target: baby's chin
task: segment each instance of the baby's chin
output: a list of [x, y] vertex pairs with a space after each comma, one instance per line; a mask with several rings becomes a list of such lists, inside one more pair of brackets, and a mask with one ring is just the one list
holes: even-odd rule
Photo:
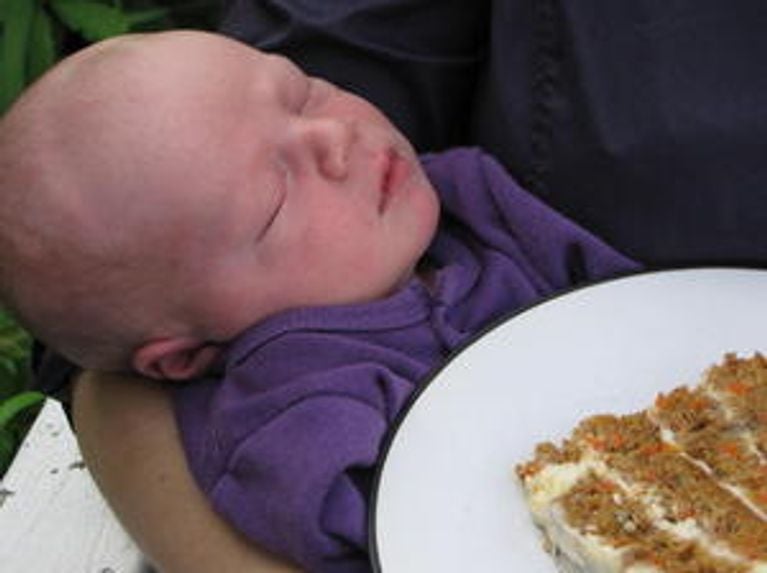
[[404, 273], [397, 278], [392, 287], [388, 290], [388, 295], [392, 295], [402, 289], [412, 280], [418, 276], [416, 270], [416, 266], [410, 268]]
[[400, 275], [389, 290], [387, 296], [391, 296], [405, 287], [415, 279], [427, 287], [432, 292], [435, 281], [436, 269], [430, 262], [427, 257], [422, 257]]

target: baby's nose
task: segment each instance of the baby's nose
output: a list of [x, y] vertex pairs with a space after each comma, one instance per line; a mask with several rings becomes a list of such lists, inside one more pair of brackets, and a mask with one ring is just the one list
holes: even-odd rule
[[348, 170], [349, 152], [354, 140], [356, 131], [353, 122], [344, 119], [328, 118], [315, 118], [306, 120], [301, 128], [301, 140], [299, 144], [305, 146], [311, 158], [315, 162], [318, 169], [324, 176], [333, 179], [340, 180], [346, 177]]

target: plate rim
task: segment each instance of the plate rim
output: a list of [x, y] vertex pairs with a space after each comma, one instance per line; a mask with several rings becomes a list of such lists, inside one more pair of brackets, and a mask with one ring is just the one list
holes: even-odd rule
[[382, 566], [378, 537], [377, 517], [380, 498], [380, 487], [386, 463], [405, 419], [435, 380], [475, 342], [507, 323], [542, 306], [582, 291], [605, 286], [615, 283], [658, 275], [673, 275], [705, 273], [742, 272], [767, 275], [767, 268], [740, 264], [723, 265], [699, 265], [679, 266], [671, 268], [645, 268], [612, 277], [587, 281], [561, 289], [533, 303], [512, 311], [492, 321], [465, 341], [412, 392], [386, 432], [376, 464], [370, 492], [367, 521], [368, 529], [368, 551], [373, 573], [386, 573]]

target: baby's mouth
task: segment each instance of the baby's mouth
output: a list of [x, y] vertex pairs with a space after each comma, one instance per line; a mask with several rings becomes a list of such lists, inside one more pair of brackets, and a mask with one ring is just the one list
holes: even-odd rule
[[393, 198], [402, 187], [409, 175], [410, 169], [406, 160], [395, 149], [391, 148], [387, 152], [382, 171], [381, 178], [378, 210], [379, 214], [384, 212]]

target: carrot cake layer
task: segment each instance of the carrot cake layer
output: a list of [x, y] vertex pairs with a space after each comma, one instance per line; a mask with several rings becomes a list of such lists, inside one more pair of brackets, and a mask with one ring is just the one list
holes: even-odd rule
[[543, 531], [546, 546], [564, 572], [576, 573], [767, 573], [767, 361], [759, 354], [747, 359], [728, 354], [722, 364], [710, 368], [702, 383], [693, 388], [680, 387], [657, 397], [654, 405], [642, 412], [622, 416], [600, 415], [585, 419], [562, 444], [545, 443], [538, 446], [533, 458], [517, 468], [534, 521]]

